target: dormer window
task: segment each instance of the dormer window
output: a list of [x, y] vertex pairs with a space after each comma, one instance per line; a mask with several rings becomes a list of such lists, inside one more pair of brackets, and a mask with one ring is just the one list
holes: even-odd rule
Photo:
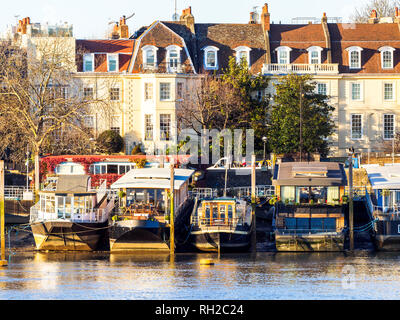
[[382, 46], [379, 50], [381, 53], [381, 61], [382, 69], [393, 69], [393, 57], [395, 49], [391, 47], [387, 46], [383, 47]]
[[206, 70], [214, 70], [218, 69], [218, 53], [219, 49], [218, 48], [213, 46], [211, 46], [203, 48], [204, 52], [204, 66]]
[[157, 66], [157, 52], [158, 48], [154, 46], [149, 45], [142, 47], [143, 60], [143, 64], [145, 69], [154, 68]]
[[108, 62], [107, 64], [108, 68], [108, 72], [115, 72], [119, 71], [118, 64], [118, 54], [108, 54], [107, 57]]
[[364, 50], [360, 47], [355, 46], [345, 49], [348, 51], [349, 57], [349, 68], [352, 69], [361, 69], [361, 51]]
[[167, 64], [168, 72], [177, 72], [180, 66], [181, 62], [180, 56], [180, 52], [182, 49], [182, 48], [178, 46], [173, 45], [166, 48], [167, 52]]
[[251, 48], [245, 46], [241, 46], [234, 49], [236, 52], [236, 63], [239, 64], [241, 63], [242, 59], [245, 59], [247, 62], [249, 68], [251, 64], [250, 58], [250, 54]]
[[91, 54], [84, 54], [83, 59], [83, 72], [93, 72], [94, 70], [94, 54], [90, 53]]
[[292, 50], [291, 48], [284, 46], [282, 46], [275, 49], [277, 53], [277, 60], [278, 64], [290, 64], [290, 53]]
[[309, 57], [309, 64], [321, 64], [321, 53], [323, 49], [323, 48], [316, 46], [314, 46], [307, 49]]

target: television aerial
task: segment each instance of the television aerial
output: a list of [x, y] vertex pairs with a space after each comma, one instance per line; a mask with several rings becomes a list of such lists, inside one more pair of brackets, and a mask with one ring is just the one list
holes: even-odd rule
[[[134, 13], [132, 14], [131, 15], [127, 17], [124, 15], [121, 17], [126, 21], [131, 18], [136, 14]], [[109, 25], [112, 24], [116, 24], [117, 26], [119, 25], [119, 21], [111, 21], [110, 20]]]

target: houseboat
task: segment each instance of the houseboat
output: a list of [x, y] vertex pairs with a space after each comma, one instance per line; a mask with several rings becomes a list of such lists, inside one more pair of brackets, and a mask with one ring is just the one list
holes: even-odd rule
[[365, 166], [373, 192], [371, 194], [367, 194], [367, 200], [371, 209], [375, 221], [374, 228], [374, 243], [377, 250], [386, 251], [400, 251], [400, 164], [382, 166], [376, 165], [371, 165]]
[[169, 167], [171, 159], [179, 165], [185, 165], [189, 159], [188, 155], [171, 156], [153, 155], [155, 156], [147, 155], [64, 155], [60, 156], [48, 156], [40, 159], [41, 165], [46, 173], [42, 178], [47, 178], [46, 175], [89, 175], [92, 179], [92, 186], [99, 187], [105, 181], [108, 188], [116, 181], [132, 169], [144, 167], [148, 168]]
[[[141, 169], [134, 169], [130, 171], [124, 176], [112, 184], [111, 188], [116, 189], [120, 197], [120, 204], [119, 209], [114, 212], [109, 232], [110, 248], [111, 252], [122, 251], [149, 250], [169, 250], [170, 246], [169, 242], [170, 234], [169, 218], [170, 214], [170, 203], [168, 199], [170, 190], [170, 168], [145, 168]], [[176, 218], [186, 205], [188, 201], [188, 187], [194, 170], [182, 169], [174, 169], [174, 216]]]
[[84, 175], [77, 175], [71, 176], [65, 175], [61, 175], [52, 179], [52, 181], [44, 190], [39, 192], [40, 201], [30, 209], [30, 223], [34, 238], [37, 250], [72, 251], [91, 251], [101, 249], [100, 245], [106, 241], [109, 214], [112, 210], [114, 206], [114, 199], [109, 200], [104, 188], [96, 190], [91, 190], [91, 177]]
[[193, 246], [199, 250], [207, 252], [218, 251], [234, 251], [239, 252], [248, 250], [251, 243], [252, 224], [251, 207], [246, 201], [233, 198], [215, 198], [213, 199], [197, 199], [191, 217], [191, 226], [190, 241]]
[[274, 175], [272, 184], [276, 187], [276, 201], [273, 223], [277, 251], [340, 251], [344, 250], [346, 232], [345, 207], [341, 202], [347, 182], [346, 175], [342, 164], [326, 162], [282, 162], [275, 166]]

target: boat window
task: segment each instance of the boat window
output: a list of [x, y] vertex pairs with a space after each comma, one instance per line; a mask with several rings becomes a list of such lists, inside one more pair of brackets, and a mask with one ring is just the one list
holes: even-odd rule
[[69, 197], [66, 197], [65, 200], [65, 214], [67, 218], [70, 218], [71, 212], [72, 211], [71, 204], [71, 199], [73, 198]]
[[293, 186], [282, 186], [281, 189], [281, 199], [284, 204], [286, 200], [290, 202], [294, 202], [295, 200], [295, 187]]
[[325, 187], [311, 187], [311, 200], [315, 201], [313, 202], [321, 204], [326, 203], [327, 195], [327, 191]]
[[218, 219], [218, 206], [216, 203], [215, 205], [213, 205], [212, 210], [213, 212], [213, 216], [212, 214], [213, 219]]
[[210, 219], [210, 207], [208, 204], [205, 208], [205, 219]]
[[46, 196], [46, 206], [45, 204], [46, 208], [46, 213], [54, 213], [55, 211], [55, 197], [53, 196]]
[[65, 198], [61, 196], [58, 196], [57, 199], [57, 211], [58, 217], [63, 217], [65, 213]]
[[225, 205], [221, 205], [219, 209], [220, 209], [220, 219], [221, 219], [225, 220], [226, 216], [225, 211], [226, 213], [226, 207]]
[[309, 203], [310, 198], [309, 195], [309, 187], [296, 187], [296, 202], [299, 203]]
[[297, 223], [297, 229], [304, 230], [308, 230], [310, 229], [309, 222], [310, 219], [306, 218], [297, 218], [296, 225]]
[[118, 165], [107, 165], [107, 173], [110, 174], [118, 174]]
[[233, 207], [232, 205], [228, 205], [228, 218], [231, 219], [233, 218]]

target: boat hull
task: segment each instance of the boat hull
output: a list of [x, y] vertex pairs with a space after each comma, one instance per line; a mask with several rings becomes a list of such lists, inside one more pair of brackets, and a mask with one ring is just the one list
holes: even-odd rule
[[276, 251], [289, 252], [335, 252], [344, 251], [345, 235], [334, 235], [336, 236], [320, 234], [322, 235], [275, 235]]
[[54, 251], [93, 251], [99, 249], [99, 243], [106, 237], [108, 222], [100, 223], [78, 223], [66, 221], [46, 221], [44, 222], [36, 222], [31, 225], [32, 232], [34, 237], [37, 250]]
[[376, 222], [376, 226], [374, 238], [374, 242], [376, 250], [381, 251], [400, 251], [400, 221], [396, 220], [385, 220], [383, 221], [381, 220]]
[[160, 251], [169, 251], [169, 228], [165, 227], [165, 225], [157, 222], [158, 221], [134, 220], [126, 221], [115, 222], [111, 227], [109, 231], [110, 250], [111, 252], [124, 251], [139, 251], [143, 250]]
[[223, 252], [244, 252], [248, 251], [251, 245], [251, 232], [249, 231], [234, 232], [214, 231], [200, 231], [193, 231], [190, 236], [192, 245], [200, 251], [207, 252], [217, 252], [219, 248], [219, 250]]

